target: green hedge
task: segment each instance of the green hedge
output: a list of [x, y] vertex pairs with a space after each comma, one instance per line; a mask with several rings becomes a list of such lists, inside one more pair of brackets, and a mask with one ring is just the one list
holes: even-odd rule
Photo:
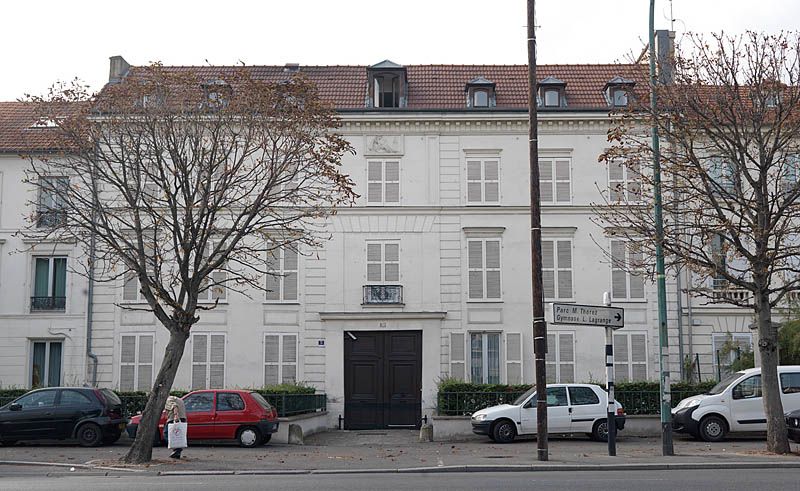
[[[438, 413], [442, 415], [468, 415], [480, 409], [494, 405], [511, 402], [532, 386], [526, 385], [474, 384], [457, 381], [448, 380], [440, 383], [437, 399]], [[627, 414], [658, 414], [660, 410], [660, 390], [658, 382], [645, 382], [624, 382], [615, 384], [615, 397], [623, 406]], [[682, 382], [676, 383], [671, 386], [672, 403], [673, 407], [683, 398], [706, 392], [717, 383], [712, 381], [697, 384]]]

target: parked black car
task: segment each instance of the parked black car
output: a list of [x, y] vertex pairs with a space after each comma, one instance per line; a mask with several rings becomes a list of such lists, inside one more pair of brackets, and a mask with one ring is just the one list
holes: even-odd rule
[[81, 446], [96, 446], [102, 444], [112, 444], [118, 440], [127, 423], [127, 419], [123, 417], [121, 400], [115, 393], [108, 389], [81, 388], [75, 387], [58, 387], [34, 390], [23, 395], [0, 408], [0, 444], [11, 445], [21, 440], [56, 439], [77, 439]]
[[786, 421], [788, 433], [788, 438], [796, 443], [800, 443], [800, 410], [796, 410], [791, 412], [786, 415]]

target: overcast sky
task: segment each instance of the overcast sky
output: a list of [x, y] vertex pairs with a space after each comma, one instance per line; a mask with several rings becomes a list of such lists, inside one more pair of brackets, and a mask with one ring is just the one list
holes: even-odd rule
[[[3, 0], [0, 4], [0, 74], [0, 100], [14, 100], [26, 93], [40, 94], [55, 81], [78, 77], [98, 90], [108, 79], [108, 56], [121, 55], [134, 66], [157, 60], [170, 65], [226, 65], [239, 63], [266, 65], [294, 62], [303, 65], [368, 65], [387, 59], [402, 64], [524, 64], [526, 60], [526, 0], [292, 0], [270, 1], [221, 0], [137, 0], [131, 1], [67, 0]], [[640, 52], [647, 35], [649, 0], [538, 0], [537, 5], [539, 63], [603, 63], [627, 60], [627, 54]], [[672, 9], [676, 32], [744, 31], [748, 29], [771, 32], [795, 29], [800, 25], [800, 0], [673, 0]], [[670, 28], [670, 1], [656, 0], [656, 28]]]

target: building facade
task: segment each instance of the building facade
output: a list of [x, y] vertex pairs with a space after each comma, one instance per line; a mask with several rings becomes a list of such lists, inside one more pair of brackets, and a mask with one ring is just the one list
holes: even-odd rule
[[[437, 383], [447, 377], [486, 383], [532, 383], [534, 375], [531, 305], [527, 87], [527, 66], [453, 65], [403, 66], [387, 61], [371, 66], [253, 67], [255, 76], [278, 81], [300, 72], [317, 84], [321, 95], [337, 107], [343, 124], [340, 130], [356, 151], [343, 159], [343, 172], [353, 177], [359, 197], [354, 206], [342, 209], [324, 225], [331, 238], [319, 250], [282, 250], [273, 260], [268, 294], [253, 292], [252, 298], [229, 292], [216, 309], [203, 313], [192, 331], [175, 383], [176, 388], [254, 387], [302, 381], [327, 394], [331, 427], [341, 415], [349, 429], [418, 426], [421, 417], [435, 412]], [[637, 254], [594, 222], [593, 206], [607, 198], [635, 201], [637, 183], [623, 168], [597, 163], [606, 147], [611, 111], [627, 104], [627, 95], [647, 85], [639, 65], [540, 65], [539, 99], [544, 301], [600, 305], [604, 292], [610, 292], [613, 305], [625, 308], [626, 327], [614, 333], [617, 380], [658, 379], [658, 324], [655, 287], [625, 266]], [[26, 162], [6, 139], [0, 169], [0, 281], [4, 347], [0, 349], [0, 383], [6, 386], [46, 385], [36, 370], [47, 372], [47, 383], [94, 384], [124, 390], [149, 390], [169, 336], [151, 314], [127, 307], [142, 307], [136, 283], [96, 284], [92, 298], [87, 298], [85, 279], [67, 269], [62, 284], [58, 267], [77, 258], [72, 246], [29, 244], [14, 235], [41, 197], [28, 196], [21, 182]], [[685, 289], [694, 282], [683, 273], [679, 284], [673, 272], [668, 283], [670, 368], [677, 379], [686, 359], [699, 362], [694, 378], [713, 379], [723, 363], [716, 354], [729, 339], [752, 348], [751, 313], [725, 304], [707, 305]], [[604, 380], [604, 329], [552, 324], [548, 328], [547, 379], [559, 382]], [[60, 349], [62, 369], [57, 378], [39, 365]], [[112, 57], [111, 81], [124, 77], [132, 68], [119, 57]], [[212, 79], [224, 78], [225, 67], [202, 67]], [[91, 345], [87, 348], [87, 307], [91, 303]], [[24, 126], [21, 116], [1, 124]], [[43, 290], [45, 265], [52, 282]]]

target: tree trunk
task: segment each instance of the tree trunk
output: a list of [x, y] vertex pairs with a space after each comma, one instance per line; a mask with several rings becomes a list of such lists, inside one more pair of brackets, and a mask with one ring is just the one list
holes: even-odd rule
[[188, 338], [189, 329], [182, 329], [183, 326], [179, 326], [175, 329], [170, 329], [170, 339], [166, 348], [162, 364], [150, 393], [141, 418], [134, 443], [122, 460], [127, 463], [138, 464], [149, 462], [152, 457], [152, 447], [159, 420], [165, 405], [166, 400], [172, 387], [177, 370], [185, 348], [185, 344]]
[[761, 358], [761, 380], [763, 401], [767, 427], [767, 451], [780, 454], [790, 453], [790, 449], [786, 427], [777, 371], [778, 362], [777, 339], [777, 328], [773, 326], [771, 319], [771, 308], [767, 294], [763, 291], [755, 294], [755, 305], [759, 337], [758, 346]]

